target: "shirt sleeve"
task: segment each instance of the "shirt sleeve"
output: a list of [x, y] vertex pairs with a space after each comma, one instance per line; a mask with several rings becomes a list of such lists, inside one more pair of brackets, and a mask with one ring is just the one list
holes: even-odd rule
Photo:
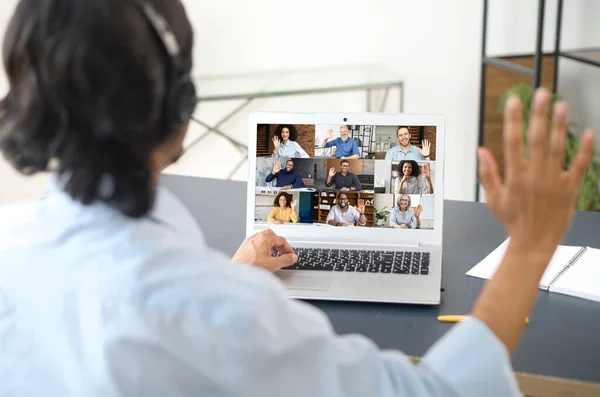
[[337, 139], [332, 140], [328, 141], [324, 147], [327, 148], [334, 146], [337, 146]]
[[[328, 224], [330, 220], [334, 220], [335, 218], [334, 210], [334, 206], [332, 206], [329, 211], [325, 221], [326, 224]], [[321, 203], [317, 204], [320, 205], [320, 204]]]
[[427, 194], [429, 193], [427, 185], [426, 178], [425, 177], [421, 175], [419, 178], [419, 186], [421, 194]]
[[397, 224], [396, 219], [396, 211], [395, 207], [394, 207], [391, 212], [389, 222], [389, 226], [392, 227]]
[[411, 217], [410, 225], [408, 226], [412, 229], [415, 229], [416, 227], [416, 218], [414, 214], [412, 214]]
[[305, 150], [301, 147], [301, 145], [296, 142], [292, 142], [294, 143], [294, 147], [300, 158], [309, 158], [309, 156]]
[[277, 213], [277, 208], [273, 208], [269, 215], [268, 216], [267, 221], [271, 223], [273, 223], [275, 219], [275, 217]]
[[274, 176], [272, 172], [269, 172], [265, 179], [265, 180], [268, 184], [270, 182], [275, 178], [278, 173], [275, 175]]
[[305, 186], [300, 174], [297, 171], [295, 174], [295, 178], [293, 184], [293, 188], [302, 188]]
[[231, 361], [236, 365], [230, 372], [231, 394], [253, 397], [274, 396], [342, 396], [348, 397], [369, 396], [414, 396], [419, 397], [442, 396], [472, 397], [479, 396], [499, 397], [520, 396], [506, 350], [484, 324], [473, 318], [469, 318], [456, 325], [429, 350], [421, 362], [415, 365], [400, 351], [382, 351], [370, 340], [359, 335], [340, 336], [335, 334], [327, 317], [309, 304], [291, 299], [281, 293], [267, 293], [257, 307], [251, 322], [234, 345], [239, 347], [239, 355]]
[[[483, 322], [470, 317], [455, 325], [429, 349], [418, 364], [413, 364], [405, 354], [396, 350], [383, 351], [372, 341], [360, 335], [337, 335], [326, 315], [310, 304], [290, 298], [280, 281], [272, 274], [248, 265], [237, 265], [204, 253], [184, 257], [166, 253], [153, 269], [169, 263], [169, 282], [153, 282], [147, 287], [152, 291], [143, 291], [144, 305], [136, 309], [137, 299], [125, 305], [111, 306], [110, 316], [103, 325], [111, 331], [111, 340], [102, 345], [106, 365], [121, 395], [199, 395], [261, 397], [282, 396], [290, 397], [323, 396], [356, 397], [370, 396], [455, 397], [505, 397], [520, 396], [506, 349]], [[209, 261], [211, 266], [198, 266], [199, 261]]]
[[356, 154], [357, 155], [360, 157], [360, 152], [358, 148], [358, 146], [356, 140], [352, 139], [352, 155]]
[[[325, 183], [328, 188], [334, 184], [335, 184], [338, 174], [336, 171], [336, 174], [331, 178], [331, 182], [329, 183], [327, 183], [327, 179], [329, 176], [328, 174], [326, 180], [325, 178]], [[336, 185], [337, 187], [337, 184]]]
[[361, 191], [362, 189], [361, 183], [356, 174], [354, 174], [353, 183], [356, 191]]
[[300, 220], [299, 219], [298, 215], [292, 207], [290, 210], [289, 217], [291, 222], [296, 223]]
[[386, 152], [385, 159], [386, 160], [393, 160], [393, 153], [392, 155], [393, 148], [391, 148]]

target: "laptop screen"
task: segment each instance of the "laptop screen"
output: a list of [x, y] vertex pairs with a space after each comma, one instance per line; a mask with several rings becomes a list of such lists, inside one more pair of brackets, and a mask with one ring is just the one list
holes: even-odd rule
[[308, 227], [352, 227], [387, 228], [392, 233], [402, 230], [434, 228], [434, 204], [436, 169], [436, 127], [424, 125], [257, 124], [255, 186], [255, 224], [301, 225]]

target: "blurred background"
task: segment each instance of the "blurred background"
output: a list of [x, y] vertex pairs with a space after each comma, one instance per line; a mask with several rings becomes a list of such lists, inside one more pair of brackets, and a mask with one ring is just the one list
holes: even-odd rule
[[[556, 84], [557, 92], [570, 103], [574, 137], [587, 125], [600, 132], [600, 50], [570, 56], [570, 50], [600, 49], [600, 2], [596, 0], [488, 0], [486, 10], [486, 56], [492, 58], [483, 75], [484, 0], [443, 1], [377, 0], [348, 2], [339, 0], [257, 0], [251, 1], [183, 0], [195, 29], [194, 74], [198, 84], [199, 103], [186, 145], [187, 149], [183, 159], [163, 172], [246, 181], [247, 114], [252, 111], [324, 111], [357, 112], [368, 111], [438, 113], [446, 115], [446, 149], [445, 198], [470, 201], [485, 199], [477, 186], [475, 149], [480, 143], [490, 147], [501, 162], [502, 156], [499, 105], [505, 92], [513, 87], [526, 99], [528, 87], [536, 81], [535, 66], [539, 16], [543, 14], [539, 83], [551, 89]], [[14, 171], [0, 159], [0, 204], [42, 195], [46, 176], [24, 177]], [[580, 202], [580, 209], [599, 210], [598, 181], [590, 176], [585, 202]], [[0, 30], [3, 35], [17, 0], [3, 0], [0, 4]], [[0, 79], [0, 92], [6, 93], [6, 79], [3, 72]], [[554, 56], [558, 33], [560, 33], [560, 56]], [[512, 61], [524, 66], [514, 71], [505, 61]], [[556, 29], [559, 13], [561, 30]]]

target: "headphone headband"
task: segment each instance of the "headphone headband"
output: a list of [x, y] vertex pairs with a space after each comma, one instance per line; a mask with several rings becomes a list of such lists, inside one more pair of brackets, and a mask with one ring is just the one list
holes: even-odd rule
[[180, 47], [175, 36], [175, 35], [167, 22], [147, 1], [139, 0], [134, 0], [142, 10], [147, 20], [152, 26], [157, 34], [157, 35], [162, 42], [165, 49], [171, 58], [178, 58], [180, 55]]
[[154, 7], [147, 1], [143, 0], [132, 0], [137, 4], [145, 18], [156, 34], [167, 54], [170, 72], [167, 77], [167, 87], [163, 112], [166, 125], [166, 132], [167, 134], [181, 127], [189, 122], [195, 108], [196, 102], [196, 92], [194, 84], [187, 73], [183, 69], [181, 59], [181, 48], [173, 31], [164, 17], [156, 11]]

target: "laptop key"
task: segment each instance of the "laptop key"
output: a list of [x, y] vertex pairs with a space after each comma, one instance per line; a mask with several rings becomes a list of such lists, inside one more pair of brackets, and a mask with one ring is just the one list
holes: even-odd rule
[[430, 253], [425, 252], [393, 251], [343, 250], [320, 248], [293, 248], [301, 259], [296, 264], [283, 268], [286, 270], [304, 270], [360, 272], [381, 273], [388, 274], [392, 273], [399, 274], [428, 274], [429, 270]]

